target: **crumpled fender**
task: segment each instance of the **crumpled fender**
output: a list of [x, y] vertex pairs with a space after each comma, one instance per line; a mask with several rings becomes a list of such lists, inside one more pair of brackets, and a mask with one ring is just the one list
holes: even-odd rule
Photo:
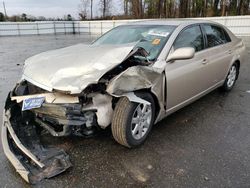
[[148, 102], [135, 95], [136, 93], [135, 92], [139, 90], [146, 89], [148, 90], [156, 96], [157, 104], [158, 102], [159, 112], [155, 121], [156, 122], [160, 121], [164, 116], [165, 114], [164, 104], [166, 103], [165, 98], [165, 74], [164, 74], [162, 69], [159, 69], [148, 66], [134, 66], [127, 69], [112, 79], [108, 85], [106, 91], [111, 95], [115, 97], [126, 97], [132, 102], [143, 103], [147, 104]]
[[154, 71], [152, 67], [144, 66], [134, 66], [127, 69], [126, 70], [115, 77], [114, 77], [108, 85], [106, 90], [109, 94], [114, 95], [121, 95], [125, 93], [142, 89], [148, 89], [154, 86], [156, 82], [160, 79], [161, 79], [161, 73]]

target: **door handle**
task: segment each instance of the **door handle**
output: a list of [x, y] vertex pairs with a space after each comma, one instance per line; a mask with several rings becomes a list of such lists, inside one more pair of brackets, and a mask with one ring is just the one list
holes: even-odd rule
[[228, 54], [232, 54], [232, 50], [228, 50], [228, 52], [227, 50]]
[[207, 59], [203, 59], [201, 63], [204, 65], [206, 65], [208, 63]]

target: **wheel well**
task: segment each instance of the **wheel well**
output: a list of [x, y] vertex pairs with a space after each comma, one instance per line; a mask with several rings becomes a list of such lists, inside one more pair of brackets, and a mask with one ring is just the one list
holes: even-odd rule
[[237, 60], [235, 62], [238, 68], [239, 70], [240, 68], [240, 62], [241, 61]]
[[238, 60], [236, 60], [235, 63], [236, 64], [238, 69], [237, 78], [238, 79], [239, 72], [240, 68], [240, 61]]
[[158, 100], [155, 94], [149, 89], [140, 89], [142, 90], [138, 90], [134, 92], [146, 92], [151, 94], [154, 100], [155, 106], [155, 117], [156, 119], [159, 114], [160, 110], [160, 105]]

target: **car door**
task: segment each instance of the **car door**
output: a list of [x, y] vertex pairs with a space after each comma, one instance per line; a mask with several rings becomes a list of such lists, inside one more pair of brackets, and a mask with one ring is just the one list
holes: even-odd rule
[[177, 109], [190, 100], [204, 91], [209, 87], [210, 83], [208, 82], [208, 78], [211, 74], [206, 70], [207, 62], [207, 58], [206, 53], [204, 50], [205, 46], [204, 37], [200, 25], [192, 25], [182, 30], [177, 37], [174, 43], [171, 51], [175, 50], [182, 47], [193, 47], [195, 50], [195, 55], [192, 59], [180, 60], [176, 60], [173, 62], [168, 62], [165, 70], [166, 74], [167, 90], [167, 111], [172, 111]]
[[229, 36], [224, 29], [216, 25], [212, 24], [203, 24], [202, 27], [206, 37], [206, 47], [207, 59], [209, 64], [208, 69], [210, 73], [209, 82], [211, 82], [211, 85], [215, 84], [219, 82], [223, 82], [228, 71], [229, 66], [233, 57], [233, 51], [231, 43], [230, 45], [231, 40]]

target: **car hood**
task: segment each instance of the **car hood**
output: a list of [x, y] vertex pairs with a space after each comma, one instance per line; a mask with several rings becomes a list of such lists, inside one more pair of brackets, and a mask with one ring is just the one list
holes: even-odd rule
[[107, 72], [124, 61], [133, 48], [135, 44], [117, 45], [100, 45], [100, 46], [80, 44], [60, 49], [50, 51], [39, 54], [32, 57], [26, 60], [25, 62], [22, 79], [26, 80], [48, 91], [52, 91], [53, 89], [70, 92], [71, 94], [75, 94], [79, 93], [84, 89], [90, 84], [97, 83], [100, 78]]

